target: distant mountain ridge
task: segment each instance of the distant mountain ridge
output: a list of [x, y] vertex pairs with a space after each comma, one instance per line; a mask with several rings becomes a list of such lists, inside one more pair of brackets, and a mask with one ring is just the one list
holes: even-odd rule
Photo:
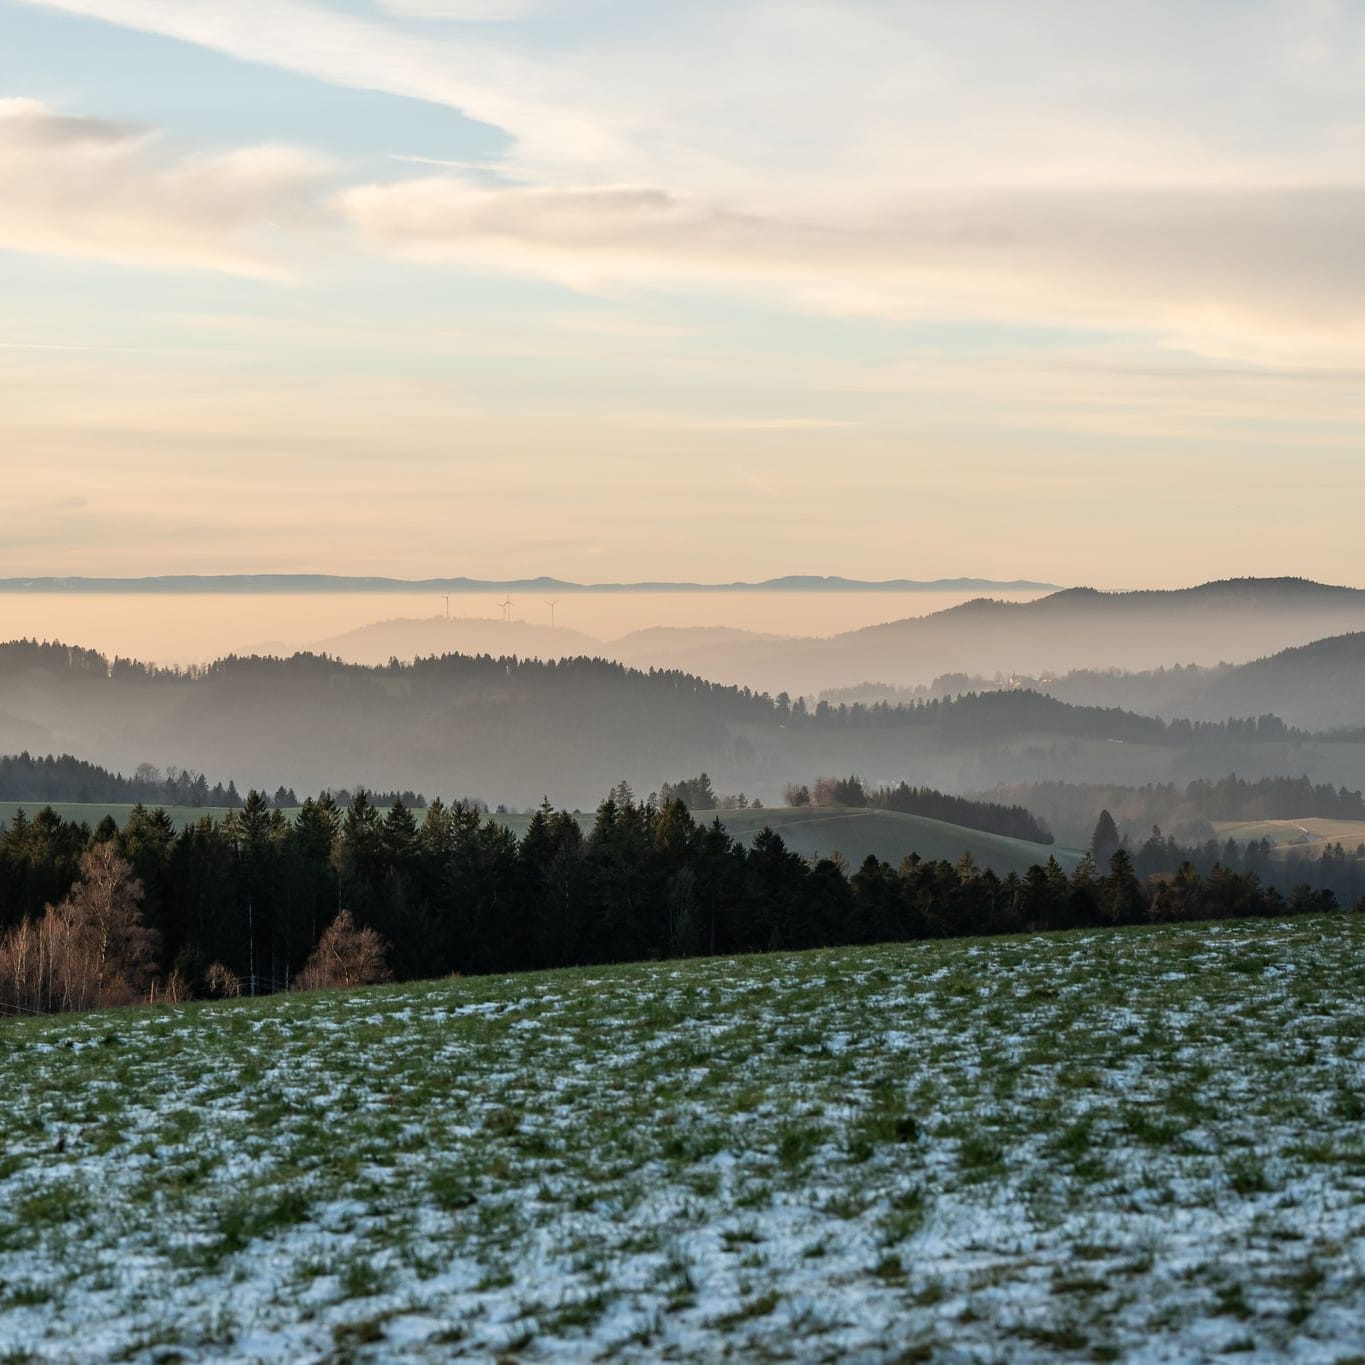
[[704, 583], [685, 581], [657, 581], [582, 583], [545, 576], [516, 579], [479, 579], [467, 577], [404, 579], [390, 577], [317, 574], [232, 574], [228, 575], [168, 575], [120, 578], [84, 577], [41, 577], [0, 579], [0, 593], [348, 593], [532, 591], [558, 591], [567, 593], [758, 592], [854, 592], [1057, 591], [1057, 584], [1022, 579], [1006, 581], [972, 578], [866, 581], [834, 576], [794, 575], [753, 582]]
[[[1021, 674], [1044, 692], [1065, 681], [1082, 684], [1082, 693], [1055, 692], [1075, 701], [1106, 695], [1111, 681], [1064, 678], [1075, 671], [1118, 669], [1138, 673], [1194, 662], [1206, 667], [1242, 663], [1323, 639], [1365, 630], [1365, 591], [1301, 579], [1228, 579], [1182, 589], [1105, 592], [1090, 588], [1067, 589], [1024, 603], [979, 596], [949, 608], [824, 637], [768, 634], [722, 626], [651, 627], [609, 641], [566, 628], [515, 622], [431, 618], [380, 622], [312, 643], [313, 649], [368, 664], [448, 652], [510, 654], [548, 658], [590, 654], [645, 668], [677, 669], [727, 683], [810, 697], [875, 681], [895, 687], [926, 686], [944, 675], [965, 675], [990, 689], [997, 680]], [[1189, 715], [1212, 719], [1264, 710], [1298, 716], [1288, 692], [1262, 707], [1247, 701], [1216, 713], [1157, 704], [1171, 691], [1167, 684], [1114, 693], [1121, 704], [1171, 717]], [[1312, 715], [1310, 729], [1326, 723], [1326, 711]]]
[[874, 679], [900, 687], [927, 684], [942, 674], [1057, 676], [1070, 670], [1114, 668], [1136, 671], [1183, 663], [1243, 662], [1327, 637], [1365, 630], [1365, 590], [1317, 583], [1300, 578], [1242, 579], [1216, 581], [1184, 589], [1104, 592], [1091, 588], [1071, 588], [1023, 603], [979, 598], [928, 615], [901, 619], [829, 637], [724, 643], [671, 652], [657, 662], [721, 681], [809, 695]]
[[[1098, 607], [1110, 613], [1168, 609], [1197, 610], [1213, 605], [1250, 611], [1276, 607], [1330, 604], [1365, 607], [1365, 589], [1319, 583], [1313, 580], [1290, 576], [1270, 579], [1246, 578], [1215, 580], [1181, 589], [1102, 590], [1088, 587], [1067, 587], [1031, 601], [1013, 602], [978, 597], [934, 614], [938, 619], [959, 616], [1013, 616], [1054, 617], [1076, 613], [1092, 613]], [[917, 623], [927, 618], [912, 617], [849, 631], [836, 638], [865, 637]]]

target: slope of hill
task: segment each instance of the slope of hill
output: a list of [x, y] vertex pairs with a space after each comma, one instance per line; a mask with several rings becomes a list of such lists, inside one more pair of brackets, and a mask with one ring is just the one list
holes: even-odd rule
[[764, 810], [724, 811], [715, 813], [737, 839], [759, 832], [766, 825], [780, 833], [787, 846], [807, 856], [828, 855], [837, 850], [855, 867], [870, 854], [895, 866], [913, 852], [925, 860], [956, 861], [969, 852], [976, 863], [1003, 876], [1011, 872], [1022, 874], [1032, 866], [1045, 864], [1051, 855], [1069, 872], [1081, 860], [1079, 851], [1007, 837], [923, 817], [883, 809], [777, 808]]
[[0, 1074], [8, 1121], [0, 1184], [1, 1337], [10, 1359], [442, 1360], [523, 1354], [551, 1360], [724, 1359], [1217, 1359], [1255, 1346], [1257, 1359], [1345, 1359], [1358, 1349], [1359, 981], [1365, 974], [1365, 918], [1345, 915], [596, 968], [5, 1022]]

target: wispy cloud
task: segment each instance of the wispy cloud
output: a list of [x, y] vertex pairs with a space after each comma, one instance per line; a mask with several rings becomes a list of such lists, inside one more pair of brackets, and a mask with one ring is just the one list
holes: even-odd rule
[[1337, 180], [1359, 166], [1365, 143], [1358, 102], [1365, 15], [1360, 6], [1253, 0], [1244, 5], [1164, 7], [1134, 0], [1078, 8], [1071, 0], [989, 0], [954, 7], [927, 0], [758, 0], [632, 7], [626, 23], [613, 5], [538, 6], [555, 21], [533, 31], [457, 26], [446, 32], [420, 21], [542, 17], [522, 0], [384, 0], [368, 14], [317, 0], [27, 0], [31, 3], [173, 37], [239, 58], [354, 88], [381, 90], [453, 107], [508, 134], [507, 169], [534, 184], [653, 183], [686, 193], [736, 193], [755, 186], [819, 204], [836, 185], [844, 196], [934, 184], [1253, 184]]
[[277, 245], [267, 246], [264, 230], [318, 222], [317, 197], [328, 168], [319, 157], [291, 149], [260, 146], [212, 156], [177, 155], [164, 151], [150, 132], [103, 120], [60, 114], [33, 100], [0, 99], [0, 247], [27, 252], [88, 257], [155, 267], [186, 267], [265, 276], [285, 273]]
[[450, 176], [345, 190], [338, 203], [363, 236], [378, 247], [424, 259], [492, 264], [594, 290], [644, 285], [669, 289], [700, 277], [744, 288], [779, 289], [811, 309], [896, 318], [989, 318], [1147, 331], [1180, 346], [1218, 354], [1318, 358], [1365, 347], [1365, 186], [1272, 190], [1005, 190], [923, 194], [885, 207], [875, 219], [849, 217], [821, 222], [749, 213], [651, 188], [560, 189], [479, 187]]

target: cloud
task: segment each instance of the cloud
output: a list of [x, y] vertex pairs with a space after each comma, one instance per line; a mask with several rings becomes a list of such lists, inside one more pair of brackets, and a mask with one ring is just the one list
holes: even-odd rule
[[317, 223], [316, 200], [327, 168], [318, 157], [285, 148], [256, 147], [216, 155], [178, 156], [164, 152], [151, 132], [108, 121], [60, 114], [32, 100], [0, 99], [0, 247], [25, 252], [86, 257], [156, 268], [198, 268], [253, 275], [279, 275], [285, 266], [266, 238], [282, 226]]
[[1365, 339], [1365, 186], [1239, 190], [984, 189], [907, 195], [872, 218], [833, 209], [820, 221], [752, 213], [654, 188], [489, 188], [451, 177], [432, 176], [344, 191], [337, 203], [364, 238], [382, 249], [426, 260], [450, 260], [543, 275], [581, 289], [676, 288], [701, 280], [785, 292], [810, 309], [895, 318], [1019, 320], [1085, 327], [1136, 329], [1209, 353], [1274, 357], [1358, 351]]
[[504, 168], [529, 184], [651, 183], [681, 192], [741, 194], [756, 185], [816, 204], [831, 186], [870, 197], [916, 185], [990, 183], [1270, 183], [1341, 178], [1365, 156], [1365, 126], [1359, 116], [1359, 54], [1365, 41], [1365, 11], [1293, 0], [1251, 0], [1240, 6], [1154, 6], [1143, 0], [1078, 7], [1073, 0], [985, 0], [955, 7], [932, 0], [717, 0], [632, 6], [627, 20], [610, 4], [541, 5], [525, 28], [457, 26], [444, 34], [423, 21], [440, 14], [461, 21], [527, 13], [526, 0], [380, 0], [370, 13], [323, 0], [27, 0], [31, 3], [162, 35], [346, 87], [379, 90], [449, 106], [506, 132]]
[[[1365, 38], [1358, 7], [1261, 0], [1238, 10], [1169, 11], [1133, 0], [1078, 10], [1069, 0], [959, 6], [782, 0], [643, 7], [630, 25], [612, 21], [611, 7], [584, 5], [527, 38], [519, 31], [434, 33], [414, 17], [462, 19], [521, 11], [522, 0], [378, 0], [369, 15], [311, 0], [29, 0], [330, 81], [442, 103], [505, 131], [509, 146], [494, 160], [449, 160], [444, 169], [484, 171], [501, 185], [441, 174], [349, 189], [335, 202], [364, 241], [385, 252], [539, 275], [594, 292], [716, 284], [780, 296], [807, 310], [897, 318], [954, 318], [1137, 330], [1201, 352], [1280, 361], [1355, 353], [1362, 341], [1361, 180], [1365, 141], [1353, 52]], [[110, 124], [104, 132], [117, 147], [133, 136]], [[1226, 73], [1197, 55], [1219, 51]]]

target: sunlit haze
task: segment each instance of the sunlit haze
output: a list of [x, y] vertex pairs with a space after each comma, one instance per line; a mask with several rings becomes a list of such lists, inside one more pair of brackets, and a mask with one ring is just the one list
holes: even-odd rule
[[[427, 594], [338, 594], [0, 595], [0, 639], [29, 638], [72, 643], [163, 664], [198, 664], [228, 653], [286, 652], [322, 648], [334, 653], [337, 636], [377, 621], [445, 618], [445, 601]], [[944, 609], [973, 596], [967, 593], [786, 593], [722, 594], [675, 593], [576, 595], [559, 600], [553, 611], [556, 626], [576, 633], [559, 647], [566, 652], [589, 648], [582, 635], [606, 643], [630, 632], [661, 625], [678, 628], [716, 625], [779, 635], [824, 635]], [[450, 612], [454, 621], [503, 625], [498, 598], [472, 595], [450, 597]], [[549, 626], [552, 616], [548, 600], [525, 596], [511, 601], [510, 622]], [[1037, 593], [998, 594], [1011, 600], [1031, 600]], [[496, 648], [498, 635], [488, 634], [484, 648]]]

